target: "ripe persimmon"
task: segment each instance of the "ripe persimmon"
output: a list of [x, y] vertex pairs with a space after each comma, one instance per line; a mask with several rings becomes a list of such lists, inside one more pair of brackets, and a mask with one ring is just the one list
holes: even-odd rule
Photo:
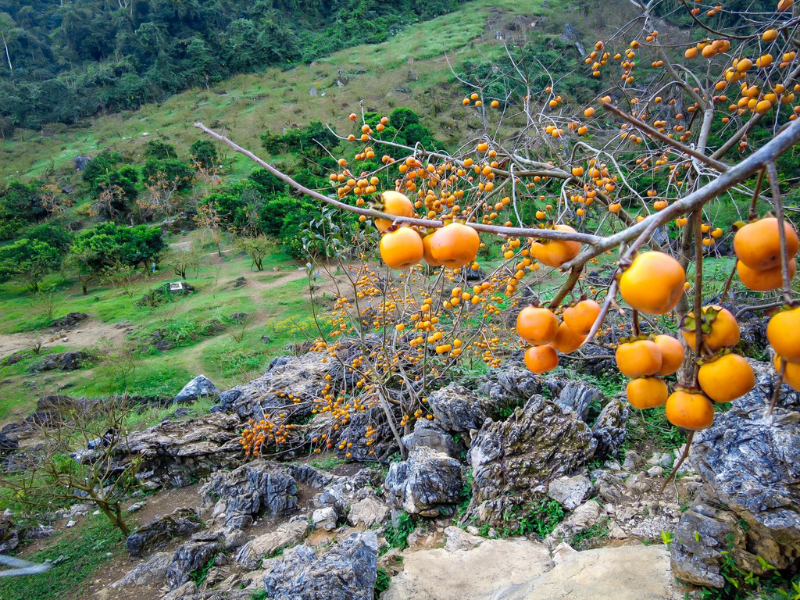
[[676, 260], [665, 253], [652, 251], [638, 254], [628, 269], [623, 272], [619, 279], [619, 289], [623, 298], [631, 307], [644, 313], [660, 315], [671, 311], [676, 305], [683, 291], [686, 279], [684, 270]]
[[[778, 221], [773, 217], [767, 217], [746, 225], [737, 231], [734, 237], [734, 248], [737, 258], [749, 268], [757, 270], [764, 270], [776, 267], [781, 264], [781, 258]], [[797, 234], [792, 225], [784, 219], [784, 227], [789, 258], [795, 257], [800, 245]]]
[[716, 402], [723, 403], [732, 401], [742, 396], [752, 390], [755, 384], [755, 376], [752, 368], [746, 359], [738, 355], [731, 353], [719, 357], [703, 364], [698, 370], [698, 381], [702, 389], [707, 396]]
[[422, 259], [424, 255], [424, 248], [422, 239], [417, 232], [408, 227], [401, 227], [395, 231], [384, 234], [380, 242], [380, 253], [383, 260], [390, 268], [398, 270], [406, 269], [419, 263]]
[[653, 341], [658, 347], [661, 353], [662, 361], [661, 367], [657, 374], [663, 376], [671, 375], [678, 371], [684, 359], [684, 347], [677, 338], [667, 335], [657, 335]]
[[767, 327], [767, 336], [770, 344], [775, 351], [781, 358], [789, 363], [800, 364], [800, 307], [780, 312], [771, 317]]
[[634, 378], [655, 375], [660, 370], [662, 362], [661, 353], [658, 347], [653, 341], [647, 340], [637, 340], [637, 341], [620, 344], [617, 349], [615, 355], [617, 365], [620, 371], [626, 376], [630, 378]]
[[646, 377], [633, 379], [627, 384], [626, 393], [628, 401], [634, 408], [643, 409], [647, 409], [662, 406], [666, 403], [669, 393], [666, 383], [658, 377]]
[[[534, 241], [531, 245], [530, 254], [540, 262], [548, 266], [556, 268], [573, 259], [580, 253], [580, 243], [575, 241], [555, 240], [547, 240], [542, 242]], [[554, 226], [554, 230], [574, 233], [575, 229], [567, 225], [560, 224]]]
[[713, 403], [702, 393], [678, 390], [668, 397], [665, 410], [667, 419], [675, 426], [694, 431], [706, 429], [713, 423], [714, 415]]
[[517, 333], [526, 341], [535, 345], [541, 345], [548, 344], [555, 336], [559, 326], [558, 320], [552, 311], [546, 308], [538, 308], [533, 306], [529, 306], [522, 309], [517, 318]]
[[472, 262], [476, 259], [480, 244], [480, 238], [478, 232], [471, 227], [460, 223], [451, 223], [433, 233], [430, 244], [431, 254], [435, 260], [450, 268], [459, 268]]
[[[737, 272], [742, 283], [749, 289], [753, 291], [768, 291], [780, 288], [783, 282], [782, 275], [782, 268], [780, 264], [773, 268], [760, 270], [752, 269], [746, 265], [741, 260], [737, 260]], [[796, 273], [796, 259], [792, 258], [789, 262], [789, 271], [790, 279], [794, 277]]]
[[564, 354], [569, 354], [580, 348], [586, 338], [586, 335], [581, 335], [575, 332], [572, 328], [568, 326], [566, 322], [562, 322], [559, 326], [554, 337], [551, 342], [552, 345], [555, 349]]
[[580, 300], [575, 306], [568, 307], [564, 312], [563, 320], [576, 334], [585, 336], [589, 333], [597, 318], [601, 310], [600, 305], [595, 301], [591, 299]]
[[[411, 217], [415, 217], [416, 213], [412, 202], [403, 194], [395, 191], [387, 190], [382, 193], [381, 196], [383, 203], [383, 207], [380, 211], [396, 216]], [[374, 222], [379, 231], [386, 232], [393, 226], [393, 221], [388, 219], [376, 218]]]
[[549, 345], [543, 345], [539, 346], [533, 346], [527, 349], [524, 356], [524, 361], [529, 370], [536, 374], [541, 374], [555, 369], [558, 365], [559, 360], [558, 355], [553, 347]]
[[[740, 328], [733, 314], [722, 306], [711, 305], [702, 307], [703, 321], [700, 325], [703, 335], [703, 339], [709, 350], [713, 352], [722, 348], [735, 346], [739, 342], [740, 336]], [[690, 329], [682, 329], [684, 337], [690, 348], [696, 348], [695, 325], [694, 313], [690, 312], [684, 322], [684, 326]]]
[[434, 234], [429, 234], [423, 237], [424, 260], [427, 264], [433, 267], [437, 267], [442, 265], [442, 263], [436, 260], [433, 256], [431, 252], [431, 241]]
[[780, 356], [776, 354], [773, 361], [776, 371], [780, 372], [782, 365], [785, 365], [783, 382], [795, 390], [800, 392], [800, 364], [794, 364], [782, 360]]

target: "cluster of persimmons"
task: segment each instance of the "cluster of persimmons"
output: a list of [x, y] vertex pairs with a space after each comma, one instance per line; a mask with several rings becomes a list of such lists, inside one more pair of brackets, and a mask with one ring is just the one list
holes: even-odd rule
[[[538, 131], [543, 147], [560, 155], [560, 160], [530, 160], [485, 134], [455, 156], [389, 142], [391, 153], [406, 152], [399, 159], [384, 153], [376, 170], [354, 166], [375, 159], [390, 119], [358, 125], [360, 132], [341, 139], [360, 145], [351, 162], [342, 157], [329, 179], [341, 206], [359, 213], [361, 223], [371, 218], [381, 240], [377, 245], [383, 264], [397, 273], [369, 266], [370, 242], [360, 249], [357, 265], [341, 262], [353, 290], [338, 293], [332, 309], [320, 320], [320, 335], [311, 348], [342, 364], [346, 376], [328, 382], [317, 398], [294, 401], [311, 403], [313, 414], [325, 415], [327, 431], [313, 437], [315, 451], [335, 448], [348, 454], [353, 442], [340, 434], [355, 412], [394, 406], [398, 425], [407, 431], [415, 420], [432, 418], [423, 394], [445, 382], [457, 363], [476, 356], [493, 368], [514, 349], [523, 348], [525, 365], [537, 375], [557, 368], [560, 358], [593, 341], [613, 350], [619, 371], [629, 379], [626, 390], [630, 404], [640, 410], [664, 406], [670, 423], [694, 432], [712, 425], [715, 403], [728, 403], [753, 389], [756, 375], [747, 360], [733, 351], [741, 334], [734, 313], [714, 303], [683, 316], [674, 335], [656, 330], [660, 318], [669, 318], [690, 286], [685, 269], [692, 257], [679, 262], [669, 252], [640, 250], [613, 264], [615, 283], [589, 287], [581, 269], [597, 257], [578, 262], [585, 245], [577, 241], [595, 219], [596, 232], [623, 229], [671, 206], [706, 176], [686, 149], [709, 109], [722, 113], [716, 135], [730, 135], [731, 147], [746, 153], [752, 125], [735, 132], [748, 119], [756, 121], [774, 110], [775, 122], [796, 120], [800, 110], [796, 103], [798, 60], [789, 34], [778, 16], [749, 36], [719, 36], [690, 44], [684, 55], [688, 69], [693, 61], [706, 60], [707, 88], [692, 87], [670, 70], [673, 85], [641, 85], [636, 77], [637, 62], [645, 51], [660, 52], [650, 66], [668, 68], [658, 32], [649, 28], [616, 52], [600, 40], [586, 59], [591, 77], [600, 78], [608, 64], [620, 64], [623, 96], [629, 108], [625, 124], [616, 126], [601, 118], [593, 106], [581, 107], [581, 118], [562, 115], [569, 102], [548, 85], [538, 95], [518, 99], [531, 131]], [[797, 234], [789, 221], [769, 213], [758, 219], [751, 208], [749, 223], [740, 223], [733, 238], [738, 278], [746, 288], [758, 293], [780, 290], [787, 302], [772, 314], [767, 331], [781, 381], [800, 391], [800, 307], [792, 301], [788, 282], [796, 275]], [[548, 305], [528, 304], [527, 293], [547, 280], [544, 270], [577, 268], [578, 274], [570, 289]], [[242, 441], [249, 453], [266, 443], [285, 443], [291, 430], [282, 415], [246, 427]], [[462, 100], [462, 105], [482, 114], [509, 109], [513, 98], [485, 98], [483, 85]], [[699, 262], [726, 233], [698, 209]], [[603, 326], [609, 303], [630, 316], [630, 337], [603, 341], [612, 328]], [[487, 247], [480, 234], [502, 236], [501, 264], [486, 276], [477, 255]], [[523, 214], [540, 229], [561, 232], [556, 240], [510, 230], [514, 225], [524, 228]], [[685, 237], [693, 226], [688, 211], [670, 216], [674, 230]], [[666, 377], [689, 370], [691, 383], [669, 387]], [[370, 447], [378, 429], [371, 422], [363, 433]], [[353, 357], [347, 346], [359, 337], [363, 349]], [[793, 2], [781, 0], [776, 15], [785, 14]], [[637, 176], [649, 182], [641, 194], [635, 190]], [[639, 316], [646, 316], [650, 332], [642, 332]], [[509, 332], [509, 314], [516, 315], [516, 331]], [[613, 100], [605, 95], [599, 105], [608, 108]], [[604, 140], [598, 147], [589, 145], [594, 136]], [[399, 400], [388, 391], [402, 389]], [[617, 291], [626, 308], [617, 306]], [[691, 18], [703, 18], [696, 7]]]

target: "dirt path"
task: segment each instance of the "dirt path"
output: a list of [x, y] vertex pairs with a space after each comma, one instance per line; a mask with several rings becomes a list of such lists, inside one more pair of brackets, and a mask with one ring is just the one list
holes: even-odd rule
[[104, 323], [90, 318], [82, 322], [73, 330], [62, 332], [58, 332], [50, 328], [33, 332], [10, 334], [0, 334], [0, 360], [16, 352], [26, 350], [35, 346], [38, 340], [42, 340], [42, 347], [63, 346], [73, 349], [80, 349], [94, 346], [102, 339], [107, 339], [116, 347], [124, 342], [126, 328], [118, 328], [112, 323]]

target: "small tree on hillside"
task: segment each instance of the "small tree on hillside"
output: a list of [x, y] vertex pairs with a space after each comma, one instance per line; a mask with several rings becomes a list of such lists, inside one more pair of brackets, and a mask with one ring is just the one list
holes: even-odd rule
[[187, 272], [192, 269], [197, 269], [201, 263], [202, 255], [202, 248], [195, 242], [172, 246], [164, 257], [162, 262], [172, 267], [175, 274], [185, 280], [187, 277]]
[[39, 292], [39, 285], [46, 275], [57, 269], [61, 262], [61, 257], [57, 249], [46, 242], [24, 238], [0, 249], [0, 278], [17, 278], [25, 282], [31, 292]]
[[126, 396], [99, 401], [87, 401], [68, 410], [63, 407], [55, 407], [36, 422], [42, 443], [35, 449], [16, 456], [15, 465], [25, 468], [0, 473], [0, 487], [11, 490], [16, 500], [39, 509], [50, 511], [56, 507], [57, 501], [81, 502], [92, 501], [124, 535], [131, 533], [123, 514], [122, 499], [137, 486], [136, 476], [140, 460], [131, 456], [126, 422], [134, 407]]
[[272, 240], [263, 235], [251, 238], [249, 237], [239, 238], [237, 243], [241, 250], [250, 256], [252, 261], [252, 265], [258, 271], [263, 271], [263, 260], [270, 255], [277, 251], [277, 244]]

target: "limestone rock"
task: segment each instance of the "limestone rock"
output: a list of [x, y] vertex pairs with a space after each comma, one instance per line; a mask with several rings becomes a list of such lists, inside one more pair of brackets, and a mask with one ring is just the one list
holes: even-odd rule
[[548, 549], [540, 543], [516, 539], [485, 540], [471, 550], [459, 549], [452, 551], [444, 549], [425, 550], [404, 554], [403, 571], [392, 579], [390, 587], [382, 596], [382, 600], [484, 600], [502, 597], [501, 593], [543, 574], [553, 566]]
[[144, 526], [138, 529], [127, 538], [126, 543], [127, 550], [132, 557], [140, 556], [151, 549], [165, 543], [178, 536], [186, 536], [197, 531], [201, 528], [200, 519], [194, 510], [190, 508], [179, 508], [168, 515], [157, 518]]
[[389, 517], [390, 510], [388, 506], [375, 496], [370, 495], [352, 505], [347, 516], [348, 523], [354, 526], [363, 525], [366, 529], [384, 523]]
[[577, 475], [572, 477], [562, 477], [550, 482], [547, 493], [549, 497], [557, 501], [566, 509], [571, 511], [578, 507], [590, 495], [593, 488], [590, 480], [585, 475]]
[[220, 395], [220, 391], [210, 379], [201, 374], [190, 381], [180, 390], [173, 400], [173, 403], [181, 404], [186, 403], [192, 403], [203, 397], [216, 397]]
[[334, 507], [327, 507], [315, 510], [312, 514], [312, 518], [315, 528], [321, 528], [324, 530], [329, 532], [334, 530], [337, 525], [337, 513]]
[[454, 552], [460, 550], [470, 550], [478, 546], [483, 543], [485, 539], [471, 534], [458, 527], [450, 526], [445, 529], [444, 533], [446, 542], [444, 549], [449, 552]]
[[557, 398], [555, 399], [555, 403], [565, 409], [574, 411], [582, 420], [586, 421], [588, 416], [590, 406], [594, 403], [601, 403], [604, 398], [603, 394], [594, 386], [578, 381], [569, 381], [561, 390]]
[[437, 422], [423, 419], [416, 421], [413, 433], [407, 435], [402, 438], [403, 445], [409, 450], [422, 446], [430, 447], [439, 452], [444, 453], [452, 457], [456, 457], [456, 449], [453, 436], [446, 432], [444, 428]]
[[613, 398], [603, 408], [593, 427], [593, 435], [597, 441], [596, 456], [602, 458], [612, 455], [624, 440], [626, 433], [626, 425], [629, 413], [629, 403], [619, 398]]
[[116, 466], [121, 472], [131, 460], [138, 458], [141, 462], [137, 477], [151, 489], [167, 484], [177, 487], [187, 486], [197, 478], [205, 476], [223, 467], [236, 466], [244, 457], [239, 434], [241, 423], [237, 416], [216, 413], [185, 421], [167, 421], [146, 430], [128, 434], [126, 452], [115, 458]]
[[562, 540], [570, 538], [576, 534], [589, 528], [599, 521], [603, 514], [603, 512], [599, 504], [594, 501], [588, 501], [578, 507], [548, 535], [544, 542], [548, 547], [555, 548]]
[[[468, 513], [479, 521], [505, 527], [517, 525], [514, 516], [521, 507], [542, 496], [549, 481], [576, 471], [592, 457], [597, 443], [588, 426], [571, 411], [564, 411], [555, 404], [541, 396], [535, 396], [522, 408], [518, 408], [506, 422], [487, 422], [473, 439], [468, 456], [473, 470], [473, 496]], [[510, 522], [504, 518], [511, 514]]]
[[218, 543], [200, 542], [191, 541], [184, 544], [177, 549], [173, 554], [166, 571], [166, 580], [170, 589], [174, 590], [190, 581], [191, 574], [206, 565], [219, 549]]
[[239, 528], [250, 525], [255, 515], [264, 514], [271, 516], [286, 516], [297, 510], [297, 488], [295, 480], [276, 464], [263, 461], [254, 461], [232, 471], [218, 474], [201, 489], [204, 506], [215, 506], [215, 516], [223, 514], [226, 525]]
[[[733, 402], [731, 410], [718, 414], [710, 428], [695, 435], [690, 458], [704, 484], [704, 494], [691, 509], [683, 514], [676, 530], [681, 532], [681, 542], [672, 545], [673, 569], [689, 582], [704, 581], [706, 585], [719, 587], [722, 583], [719, 577], [720, 551], [728, 549], [727, 535], [734, 534], [733, 554], [742, 568], [759, 573], [762, 569], [750, 559], [756, 555], [778, 569], [784, 569], [795, 564], [800, 551], [800, 426], [800, 394], [785, 386], [771, 419], [766, 419], [766, 411], [772, 395], [773, 383], [767, 367], [756, 363], [757, 385], [751, 392]], [[738, 524], [740, 520], [748, 524], [746, 536]], [[699, 543], [694, 539], [693, 532], [702, 527]]]
[[392, 464], [385, 481], [385, 486], [390, 503], [396, 508], [404, 510], [410, 514], [418, 514], [431, 517], [438, 516], [440, 506], [454, 504], [460, 499], [463, 489], [460, 464], [454, 459], [445, 454], [421, 445], [412, 451], [406, 461]]
[[452, 382], [446, 387], [431, 393], [428, 397], [428, 404], [440, 425], [448, 431], [457, 432], [468, 432], [473, 429], [479, 429], [486, 418], [486, 414], [478, 397], [467, 389]]
[[139, 585], [160, 584], [164, 579], [166, 575], [167, 569], [171, 561], [172, 554], [168, 552], [159, 552], [151, 556], [149, 560], [136, 566], [123, 577], [109, 586], [113, 589], [127, 585]]
[[309, 546], [297, 546], [286, 551], [282, 558], [271, 561], [267, 567], [264, 582], [267, 597], [278, 600], [373, 600], [377, 568], [378, 541], [373, 531], [352, 534], [342, 542], [319, 554]]
[[248, 569], [253, 570], [258, 568], [263, 558], [267, 558], [281, 550], [295, 545], [301, 541], [308, 535], [310, 528], [308, 523], [304, 520], [297, 520], [280, 525], [276, 531], [264, 534], [246, 543], [238, 552], [235, 558], [236, 562]]

